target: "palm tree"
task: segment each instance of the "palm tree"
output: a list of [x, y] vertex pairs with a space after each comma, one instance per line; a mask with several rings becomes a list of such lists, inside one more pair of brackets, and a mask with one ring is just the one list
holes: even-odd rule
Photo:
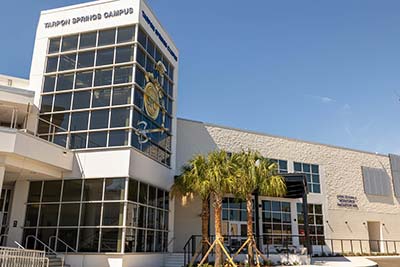
[[253, 258], [254, 259], [253, 247], [256, 251], [258, 251], [253, 235], [253, 195], [257, 189], [259, 195], [277, 197], [286, 195], [286, 186], [282, 177], [277, 174], [277, 168], [276, 164], [261, 156], [258, 152], [252, 151], [243, 151], [243, 152], [232, 155], [238, 167], [236, 170], [236, 184], [234, 192], [233, 192], [236, 197], [240, 199], [246, 200], [247, 216], [247, 239], [249, 262], [250, 266], [254, 266]]
[[[228, 193], [232, 192], [235, 185], [235, 178], [234, 176], [236, 167], [234, 163], [231, 158], [226, 151], [214, 151], [208, 154], [207, 159], [208, 164], [207, 173], [210, 185], [210, 189], [213, 199], [213, 203], [215, 219], [215, 233], [216, 241], [220, 240], [219, 244], [223, 244], [222, 227], [222, 204], [223, 196]], [[222, 265], [223, 258], [222, 255], [222, 246], [217, 244], [215, 252], [215, 267], [218, 267]]]
[[[207, 174], [207, 167], [208, 167], [206, 159], [203, 155], [195, 155], [187, 164], [183, 166], [181, 174], [177, 176], [171, 189], [171, 197], [182, 196], [182, 200], [186, 200], [186, 199], [194, 194], [198, 195], [201, 199], [202, 203], [201, 219], [202, 225], [201, 229], [202, 231], [202, 255], [204, 256], [206, 253], [210, 244], [209, 241], [208, 229], [210, 213], [209, 207], [210, 193], [210, 185]], [[193, 257], [193, 261], [197, 258], [198, 252], [195, 253], [197, 254]]]

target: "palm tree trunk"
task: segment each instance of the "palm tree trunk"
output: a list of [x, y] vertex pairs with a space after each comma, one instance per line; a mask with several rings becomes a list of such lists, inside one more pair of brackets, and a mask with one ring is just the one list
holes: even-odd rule
[[[223, 244], [222, 229], [222, 223], [221, 219], [222, 213], [222, 198], [221, 196], [215, 195], [215, 201], [214, 205], [215, 213], [214, 215], [215, 219], [215, 232], [216, 240], [220, 240]], [[221, 248], [218, 244], [216, 247], [215, 262], [214, 266], [216, 267], [220, 267], [222, 264], [223, 259], [222, 256], [222, 250]]]
[[[248, 239], [252, 239], [253, 237], [253, 219], [252, 214], [253, 216], [253, 209], [252, 196], [250, 193], [246, 198], [247, 218], [247, 237]], [[248, 255], [249, 265], [250, 267], [254, 266], [254, 265], [253, 258], [254, 260], [253, 247], [254, 243], [253, 242], [249, 242], [248, 245]]]
[[[208, 197], [202, 199], [202, 215], [201, 213], [202, 220], [202, 253], [203, 257], [204, 257], [208, 250], [209, 246], [207, 241], [209, 241], [209, 230], [208, 232], [209, 224], [209, 220], [210, 216], [209, 211], [209, 199]], [[208, 259], [205, 260], [208, 262]]]

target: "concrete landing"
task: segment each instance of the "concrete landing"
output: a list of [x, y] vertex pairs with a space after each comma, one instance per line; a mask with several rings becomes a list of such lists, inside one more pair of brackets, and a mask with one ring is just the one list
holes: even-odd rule
[[330, 257], [324, 258], [320, 257], [322, 258], [313, 258], [312, 262], [312, 266], [341, 267], [378, 267], [377, 263], [371, 260], [364, 257]]

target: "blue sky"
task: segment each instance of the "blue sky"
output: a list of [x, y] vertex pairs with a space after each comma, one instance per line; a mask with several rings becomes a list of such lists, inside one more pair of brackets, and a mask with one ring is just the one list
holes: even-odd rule
[[[400, 1], [352, 0], [318, 1], [257, 0], [251, 1], [221, 0], [186, 1], [182, 0], [148, 0], [150, 5], [174, 40], [180, 50], [178, 116], [203, 121], [300, 139], [383, 153], [400, 153], [400, 15]], [[29, 76], [35, 30], [40, 10], [83, 2], [79, 0], [13, 0], [2, 3], [2, 15], [0, 19], [0, 73], [24, 77]]]

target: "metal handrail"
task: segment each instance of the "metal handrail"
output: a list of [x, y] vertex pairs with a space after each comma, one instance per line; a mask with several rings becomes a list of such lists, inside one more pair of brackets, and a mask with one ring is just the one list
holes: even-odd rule
[[58, 242], [62, 243], [66, 248], [65, 252], [66, 254], [68, 253], [68, 249], [72, 250], [74, 253], [78, 253], [76, 252], [78, 251], [69, 245], [64, 241], [58, 237], [56, 236], [51, 236], [49, 237], [49, 241], [48, 243], [51, 248], [52, 240], [54, 239], [57, 241], [55, 242], [54, 243], [54, 248], [55, 252], [57, 250], [56, 246]]
[[26, 248], [22, 246], [19, 242], [15, 241], [14, 242], [20, 249], [24, 249]]
[[26, 249], [16, 248], [4, 247], [0, 247], [0, 258], [1, 266], [8, 266], [31, 267], [33, 266], [38, 267], [49, 267], [49, 259], [50, 258], [46, 257], [45, 251], [32, 250]]
[[[38, 238], [36, 236], [32, 235], [28, 235], [26, 238], [25, 247], [28, 247], [28, 242], [30, 238], [33, 238], [35, 241], [36, 242], [40, 243], [44, 248], [45, 253], [46, 252], [57, 256], [58, 255], [57, 252], [52, 249], [46, 244]], [[47, 248], [47, 252], [46, 250]]]

